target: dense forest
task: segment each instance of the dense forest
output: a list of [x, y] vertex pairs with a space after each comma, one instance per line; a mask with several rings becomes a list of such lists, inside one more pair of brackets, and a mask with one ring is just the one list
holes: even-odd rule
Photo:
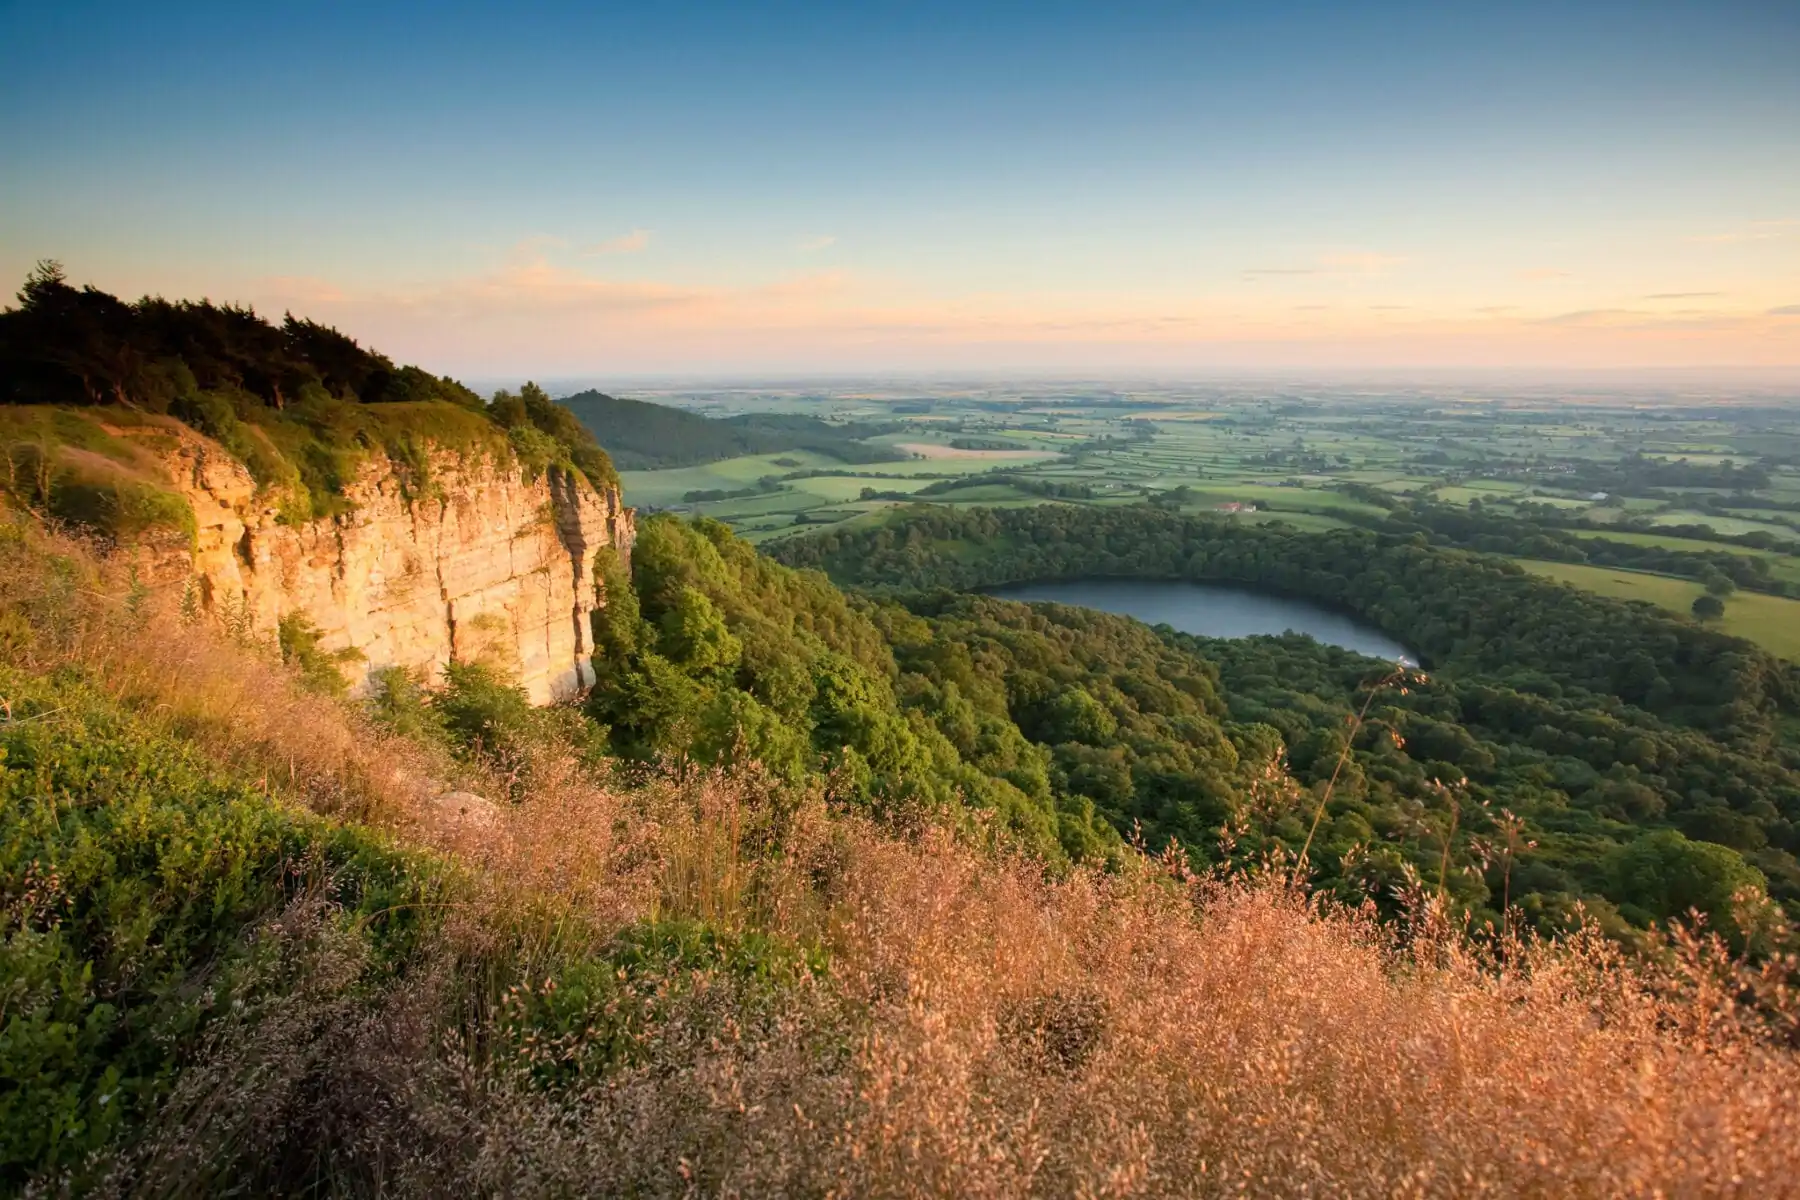
[[801, 414], [751, 413], [716, 420], [664, 405], [611, 396], [590, 389], [559, 401], [595, 434], [602, 437], [615, 463], [624, 470], [659, 469], [697, 465], [740, 456], [770, 454], [798, 450], [815, 452], [852, 464], [898, 461], [907, 457], [903, 452], [864, 439], [895, 430], [898, 425], [857, 422], [834, 423]]
[[534, 385], [484, 399], [455, 381], [395, 363], [334, 329], [289, 315], [278, 326], [248, 308], [146, 297], [131, 304], [91, 286], [73, 287], [55, 263], [45, 263], [24, 283], [16, 305], [0, 313], [0, 435], [7, 444], [10, 492], [28, 504], [127, 535], [162, 518], [180, 520], [145, 481], [132, 452], [79, 413], [88, 409], [115, 425], [171, 416], [216, 439], [243, 460], [258, 483], [276, 499], [286, 519], [301, 520], [342, 510], [344, 489], [368, 454], [384, 452], [411, 487], [428, 488], [428, 445], [512, 456], [532, 475], [553, 468], [582, 473], [597, 486], [617, 484], [613, 463], [586, 427]]
[[[1179, 839], [1201, 858], [1214, 853], [1221, 829], [1236, 829], [1235, 854], [1311, 845], [1328, 880], [1383, 896], [1409, 869], [1446, 888], [1473, 912], [1497, 912], [1509, 901], [1548, 926], [1566, 922], [1577, 903], [1641, 924], [1695, 904], [1718, 912], [1736, 886], [1763, 881], [1782, 902], [1800, 907], [1800, 722], [1800, 681], [1794, 669], [1743, 643], [1684, 620], [1533, 579], [1505, 561], [1361, 531], [1308, 534], [1134, 507], [949, 511], [919, 506], [886, 526], [785, 541], [773, 553], [903, 604], [985, 666], [985, 687], [934, 659], [926, 677], [956, 683], [958, 696], [1005, 696], [1004, 711], [1052, 754], [1057, 783], [1095, 803], [1119, 828]], [[1348, 610], [1406, 640], [1426, 656], [1427, 680], [1395, 678], [1390, 666], [1299, 637], [1204, 640], [1070, 608], [1022, 605], [956, 593], [1009, 582], [1106, 575], [1217, 580], [1303, 596]], [[1221, 784], [1216, 746], [1221, 732], [1237, 757], [1282, 763], [1315, 799], [1339, 776], [1317, 833], [1305, 800], [1275, 797], [1286, 784]], [[1063, 737], [1041, 722], [1041, 704], [1077, 680], [1093, 703], [1085, 737]], [[1065, 660], [1084, 656], [1103, 666], [1092, 680]], [[1125, 736], [1147, 719], [1162, 724], [1156, 737]]]
[[1051, 787], [1049, 757], [1000, 711], [978, 713], [964, 705], [923, 702], [929, 681], [901, 670], [894, 651], [930, 634], [901, 610], [853, 601], [819, 576], [779, 567], [710, 519], [688, 524], [661, 514], [642, 522], [628, 577], [615, 563], [605, 570], [607, 605], [596, 617], [597, 676], [587, 710], [607, 730], [612, 751], [638, 759], [673, 759], [726, 767], [755, 763], [792, 783], [821, 772], [841, 798], [893, 811], [919, 805], [952, 817], [964, 807], [993, 814], [1007, 840], [1049, 860], [1099, 857], [1119, 839], [1080, 794]]

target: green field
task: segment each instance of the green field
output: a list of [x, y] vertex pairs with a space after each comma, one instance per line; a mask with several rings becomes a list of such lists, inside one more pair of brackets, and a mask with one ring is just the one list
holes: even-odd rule
[[1783, 540], [1793, 541], [1800, 540], [1800, 532], [1788, 527], [1768, 522], [1734, 517], [1723, 517], [1690, 511], [1676, 510], [1655, 515], [1651, 519], [1655, 525], [1703, 525], [1712, 529], [1715, 533], [1730, 536], [1759, 532], [1765, 532]]
[[[1705, 591], [1700, 584], [1686, 579], [1620, 569], [1526, 559], [1513, 560], [1526, 570], [1607, 597], [1648, 602], [1687, 616], [1695, 599]], [[1788, 660], [1800, 662], [1800, 601], [1758, 593], [1738, 592], [1725, 600], [1725, 616], [1718, 625], [1726, 633], [1745, 638]]]
[[1467, 484], [1439, 487], [1432, 493], [1440, 503], [1466, 505], [1471, 501], [1477, 499], [1486, 504], [1518, 497], [1526, 490], [1524, 485], [1497, 481], [1478, 480]]
[[[1761, 556], [1778, 582], [1800, 590], [1800, 558], [1712, 541], [1668, 537], [1635, 523], [1705, 526], [1721, 537], [1759, 532], [1800, 547], [1800, 472], [1772, 454], [1787, 445], [1800, 450], [1800, 413], [1772, 419], [1768, 405], [1694, 404], [1622, 395], [1571, 397], [1546, 391], [1433, 394], [1324, 388], [1307, 390], [1167, 384], [1122, 388], [1044, 387], [731, 389], [653, 394], [643, 397], [715, 416], [782, 412], [886, 426], [871, 442], [918, 449], [919, 458], [852, 465], [807, 452], [742, 457], [687, 469], [623, 472], [627, 501], [637, 506], [714, 516], [756, 541], [861, 518], [943, 479], [1001, 473], [1013, 479], [1085, 487], [1088, 494], [1054, 497], [1065, 502], [1112, 506], [1154, 498], [1192, 513], [1255, 504], [1242, 520], [1285, 520], [1310, 531], [1387, 519], [1388, 506], [1349, 492], [1373, 488], [1399, 505], [1471, 507], [1489, 520], [1519, 518], [1561, 526], [1568, 533], [1672, 550]], [[925, 497], [944, 505], [1041, 503], [1049, 496], [983, 478], [962, 489]], [[776, 491], [724, 500], [689, 502], [688, 493], [739, 490], [800, 470], [829, 471], [820, 478], [780, 480]], [[953, 442], [1017, 449], [1025, 455], [957, 452]], [[1614, 534], [1601, 530], [1629, 517], [1635, 528]], [[864, 488], [885, 495], [865, 501]]]
[[[780, 454], [738, 457], [700, 466], [651, 471], [620, 472], [626, 503], [646, 508], [689, 507], [682, 497], [692, 491], [733, 490], [754, 486], [763, 477], [780, 476], [796, 470], [833, 470], [844, 474], [786, 481], [783, 488], [814, 498], [812, 506], [856, 498], [865, 486], [880, 491], [913, 491], [934, 481], [933, 476], [976, 474], [990, 469], [992, 462], [966, 459], [919, 459], [871, 464], [847, 465], [824, 455], [799, 450]], [[723, 509], [740, 501], [703, 502], [698, 509], [725, 519]]]
[[[799, 469], [837, 467], [843, 465], [825, 456], [802, 451], [794, 451], [781, 454], [739, 457], [699, 466], [653, 471], [624, 471], [620, 475], [627, 503], [640, 506], [662, 507], [679, 503], [684, 493], [697, 490], [727, 490], [753, 485], [759, 478]], [[788, 461], [796, 462], [797, 466], [784, 465]]]
[[1239, 514], [1235, 519], [1244, 523], [1257, 524], [1283, 523], [1307, 532], [1317, 532], [1350, 527], [1347, 522], [1314, 513], [1275, 511], [1261, 511], [1254, 513]]
[[1624, 531], [1570, 530], [1577, 537], [1656, 547], [1686, 553], [1721, 552], [1748, 558], [1761, 558], [1769, 564], [1771, 578], [1800, 585], [1800, 559], [1788, 554], [1760, 550], [1740, 545], [1672, 536]]

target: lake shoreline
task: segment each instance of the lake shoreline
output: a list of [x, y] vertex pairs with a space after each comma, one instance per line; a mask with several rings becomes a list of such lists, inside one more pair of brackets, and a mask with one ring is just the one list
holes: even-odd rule
[[1422, 656], [1361, 616], [1306, 597], [1288, 595], [1238, 584], [1195, 580], [1102, 575], [1073, 579], [1057, 579], [1010, 583], [981, 588], [981, 594], [1022, 602], [1048, 602], [1093, 609], [1133, 618], [1151, 626], [1166, 625], [1189, 635], [1217, 638], [1235, 638], [1296, 633], [1375, 659], [1418, 666]]

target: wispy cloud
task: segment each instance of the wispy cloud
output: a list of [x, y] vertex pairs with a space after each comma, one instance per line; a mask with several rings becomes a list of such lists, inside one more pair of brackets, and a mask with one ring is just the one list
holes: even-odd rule
[[824, 270], [804, 273], [749, 289], [746, 294], [754, 297], [788, 299], [803, 299], [838, 295], [846, 291], [850, 284], [850, 274], [841, 270]]
[[1248, 282], [1265, 277], [1297, 277], [1330, 275], [1377, 276], [1382, 275], [1392, 268], [1408, 261], [1405, 257], [1372, 252], [1353, 251], [1322, 255], [1313, 266], [1275, 266], [1246, 268], [1240, 272], [1240, 278]]
[[308, 276], [271, 276], [259, 282], [259, 287], [269, 292], [285, 297], [298, 304], [341, 304], [349, 298], [344, 289], [326, 280]]
[[1405, 257], [1365, 251], [1355, 251], [1326, 255], [1320, 259], [1320, 265], [1330, 270], [1367, 275], [1380, 275], [1408, 261]]
[[838, 240], [837, 235], [824, 234], [807, 237], [803, 239], [796, 245], [801, 252], [817, 252], [833, 246]]
[[553, 235], [539, 234], [522, 238], [506, 250], [506, 261], [513, 264], [528, 264], [541, 261], [548, 252], [568, 249], [569, 244], [565, 239]]
[[651, 236], [648, 230], [635, 229], [626, 234], [597, 243], [582, 247], [580, 253], [587, 257], [618, 254], [626, 254], [642, 252], [649, 246]]
[[506, 327], [533, 323], [539, 333], [593, 328], [581, 322], [599, 321], [609, 330], [718, 326], [792, 325], [827, 320], [854, 283], [845, 271], [813, 271], [745, 287], [675, 285], [649, 280], [604, 278], [553, 262], [543, 253], [524, 258], [531, 249], [555, 249], [546, 239], [534, 239], [531, 245], [511, 248], [496, 269], [406, 288], [359, 291], [338, 287], [325, 280], [292, 277], [264, 278], [258, 288], [258, 301], [293, 302], [369, 314], [406, 314], [416, 319], [449, 322], [480, 321]]
[[301, 301], [362, 313], [412, 316], [419, 319], [451, 322], [478, 319], [538, 321], [551, 314], [582, 313], [619, 318], [649, 318], [715, 304], [721, 292], [716, 289], [681, 287], [651, 282], [602, 280], [551, 264], [542, 253], [527, 259], [522, 256], [532, 247], [513, 247], [495, 270], [409, 287], [357, 291], [314, 279], [274, 278], [260, 281], [258, 299], [277, 298], [282, 302]]
[[1697, 291], [1695, 292], [1664, 292], [1648, 294], [1642, 298], [1649, 300], [1658, 301], [1710, 298], [1716, 298], [1724, 295], [1724, 293], [1715, 291]]
[[[823, 353], [856, 363], [875, 353], [917, 357], [920, 362], [981, 361], [1025, 353], [1044, 362], [1072, 346], [1123, 362], [1186, 361], [1193, 356], [1296, 353], [1423, 356], [1447, 362], [1800, 362], [1800, 303], [1722, 314], [1667, 303], [1546, 313], [1504, 306], [1460, 311], [1293, 296], [1299, 305], [1247, 288], [1237, 303], [1221, 296], [1140, 306], [1129, 299], [999, 293], [931, 294], [840, 271], [816, 270], [727, 285], [625, 277], [634, 260], [576, 263], [556, 239], [540, 238], [516, 248], [494, 248], [488, 270], [371, 289], [314, 277], [264, 278], [246, 298], [273, 312], [285, 307], [324, 319], [403, 358], [465, 371], [473, 365], [517, 364], [518, 369], [684, 369], [693, 362], [759, 361], [772, 355], [815, 363]], [[1276, 265], [1269, 272], [1301, 272], [1358, 289], [1361, 270]]]
[[1699, 331], [1741, 331], [1753, 326], [1755, 319], [1745, 314], [1734, 314], [1698, 309], [1651, 311], [1621, 308], [1598, 308], [1564, 313], [1538, 319], [1532, 323], [1541, 326], [1577, 330], [1631, 334], [1677, 334]]
[[1604, 326], [1617, 324], [1622, 320], [1637, 319], [1650, 315], [1629, 309], [1609, 308], [1595, 308], [1568, 312], [1541, 318], [1537, 322], [1546, 325], [1571, 326]]
[[1531, 268], [1518, 271], [1518, 277], [1527, 281], [1540, 282], [1571, 278], [1571, 273], [1565, 270], [1554, 268]]
[[1755, 221], [1740, 229], [1727, 232], [1693, 236], [1688, 238], [1690, 242], [1706, 244], [1726, 244], [1770, 240], [1791, 236], [1800, 233], [1800, 218], [1783, 218], [1779, 219]]

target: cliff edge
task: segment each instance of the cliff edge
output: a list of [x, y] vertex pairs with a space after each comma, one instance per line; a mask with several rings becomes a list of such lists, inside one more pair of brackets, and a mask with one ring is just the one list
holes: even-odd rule
[[449, 661], [486, 661], [511, 673], [538, 705], [569, 696], [593, 682], [591, 614], [605, 602], [595, 578], [595, 553], [607, 546], [628, 557], [635, 534], [634, 516], [616, 488], [597, 489], [581, 476], [551, 468], [532, 480], [518, 463], [481, 454], [429, 451], [425, 484], [402, 478], [385, 456], [371, 456], [344, 490], [349, 512], [296, 524], [283, 522], [241, 462], [209, 439], [185, 432], [163, 455], [173, 485], [191, 505], [195, 520], [194, 543], [157, 572], [165, 578], [185, 568], [195, 604], [226, 621], [270, 637], [289, 614], [302, 614], [320, 630], [320, 650], [356, 652], [342, 665], [354, 692], [366, 691], [372, 673], [388, 667], [418, 668], [433, 676]]

